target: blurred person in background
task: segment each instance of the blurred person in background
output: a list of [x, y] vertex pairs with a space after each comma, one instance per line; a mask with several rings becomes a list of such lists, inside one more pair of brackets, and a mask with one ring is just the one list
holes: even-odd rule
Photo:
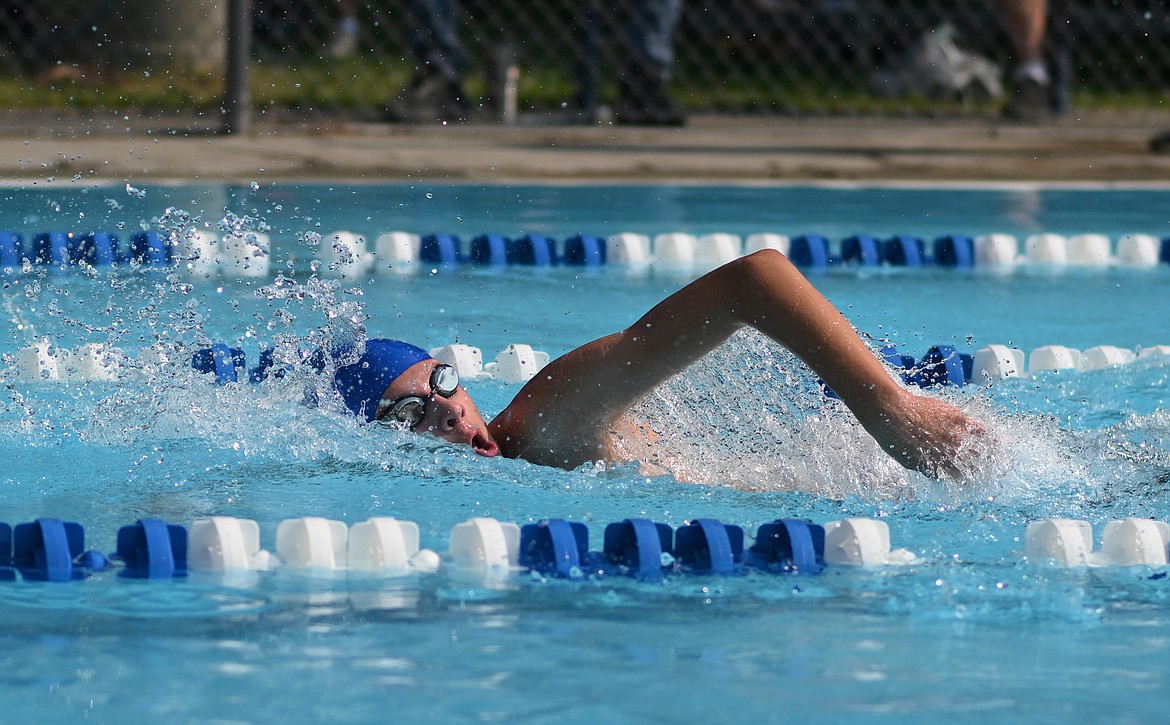
[[[611, 116], [616, 123], [656, 125], [681, 125], [686, 118], [669, 93], [674, 59], [673, 34], [681, 13], [681, 0], [628, 0], [612, 10], [623, 13], [619, 29], [602, 21], [603, 14], [594, 3], [588, 3], [579, 17], [582, 49], [578, 78], [578, 106], [583, 110], [578, 119], [589, 121], [602, 120], [597, 117], [598, 41], [602, 35], [619, 35], [627, 48], [618, 82], [618, 97]], [[458, 121], [467, 119], [471, 108], [463, 83], [463, 54], [459, 37], [459, 0], [408, 0], [407, 13], [411, 34], [411, 52], [417, 64], [411, 82], [386, 109], [386, 118], [391, 121], [410, 122]]]
[[[626, 16], [607, 22], [607, 15], [597, 2], [586, 2], [581, 21], [583, 35], [578, 77], [578, 105], [585, 121], [606, 120], [599, 113], [597, 86], [600, 74], [599, 37], [608, 33], [621, 36], [626, 47], [626, 53], [618, 79], [618, 96], [611, 113], [616, 123], [646, 125], [683, 125], [686, 116], [671, 96], [670, 87], [673, 76], [674, 54], [674, 32], [681, 14], [681, 0], [629, 0], [624, 8]], [[605, 8], [613, 14], [618, 8]]]
[[406, 7], [411, 40], [410, 49], [416, 63], [414, 73], [407, 87], [386, 109], [387, 120], [406, 122], [458, 121], [467, 119], [470, 108], [462, 81], [463, 67], [463, 55], [458, 33], [459, 19], [459, 8], [457, 0], [408, 0]]
[[1048, 13], [1048, 0], [1000, 0], [1000, 5], [1013, 47], [1013, 58], [1015, 62], [1008, 102], [1003, 111], [1005, 118], [1022, 121], [1036, 121], [1051, 117], [1053, 113], [1050, 88], [1050, 77], [1043, 55]]

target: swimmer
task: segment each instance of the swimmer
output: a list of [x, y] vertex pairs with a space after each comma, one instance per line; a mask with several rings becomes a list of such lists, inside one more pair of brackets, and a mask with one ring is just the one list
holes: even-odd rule
[[480, 455], [521, 458], [537, 464], [573, 469], [585, 462], [622, 460], [617, 438], [624, 413], [654, 388], [716, 348], [742, 326], [752, 326], [793, 352], [837, 394], [881, 448], [903, 466], [936, 477], [959, 477], [967, 438], [984, 434], [984, 425], [946, 402], [914, 394], [899, 384], [836, 308], [777, 250], [763, 250], [727, 263], [673, 293], [627, 329], [590, 342], [548, 363], [490, 423], [486, 422], [451, 367], [441, 364], [417, 347], [393, 340], [369, 340], [361, 360], [337, 370], [334, 381], [348, 408], [366, 419], [404, 427], [471, 447]]

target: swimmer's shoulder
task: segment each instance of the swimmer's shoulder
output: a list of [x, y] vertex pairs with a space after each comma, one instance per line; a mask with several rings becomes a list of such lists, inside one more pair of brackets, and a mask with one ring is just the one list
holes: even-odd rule
[[605, 458], [606, 438], [604, 429], [581, 428], [578, 421], [563, 421], [548, 418], [538, 409], [523, 404], [518, 397], [489, 423], [489, 431], [500, 447], [501, 454], [506, 457], [523, 459], [538, 464], [571, 469], [585, 462]]

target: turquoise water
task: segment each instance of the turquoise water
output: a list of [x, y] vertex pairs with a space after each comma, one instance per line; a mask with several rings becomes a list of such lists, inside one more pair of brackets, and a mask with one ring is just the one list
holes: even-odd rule
[[[376, 514], [418, 521], [423, 545], [443, 552], [451, 526], [476, 515], [523, 523], [554, 516], [587, 523], [596, 550], [607, 523], [638, 515], [677, 526], [701, 516], [754, 528], [782, 515], [826, 521], [846, 516], [882, 517], [917, 564], [873, 569], [831, 568], [819, 577], [686, 577], [655, 584], [612, 579], [574, 583], [518, 577], [500, 588], [447, 573], [402, 579], [317, 579], [277, 570], [235, 586], [205, 575], [174, 582], [129, 581], [109, 572], [71, 584], [0, 583], [0, 688], [8, 719], [315, 721], [672, 721], [687, 717], [835, 721], [1153, 721], [1170, 705], [1170, 607], [1165, 569], [1065, 570], [1023, 562], [1024, 527], [1040, 517], [1089, 519], [1098, 534], [1106, 521], [1131, 515], [1170, 520], [1170, 421], [1165, 394], [1170, 365], [1153, 361], [1111, 370], [1053, 374], [942, 393], [986, 419], [1003, 445], [971, 484], [936, 483], [891, 465], [782, 351], [747, 333], [643, 405], [641, 414], [670, 422], [680, 465], [708, 486], [640, 475], [634, 466], [559, 471], [508, 460], [489, 460], [426, 439], [360, 427], [330, 402], [305, 406], [306, 377], [219, 388], [185, 370], [155, 369], [123, 382], [21, 383], [7, 377], [0, 422], [5, 467], [0, 518], [12, 524], [52, 515], [86, 524], [89, 548], [112, 552], [118, 527], [149, 515], [184, 524], [215, 513], [257, 519], [268, 550], [280, 520], [312, 514], [354, 523]], [[488, 359], [509, 343], [522, 342], [555, 355], [628, 324], [684, 280], [564, 269], [315, 280], [303, 234], [345, 228], [372, 235], [387, 230], [570, 234], [624, 231], [882, 233], [1164, 232], [1170, 192], [648, 187], [301, 186], [89, 188], [54, 181], [50, 189], [4, 189], [0, 214], [10, 229], [136, 229], [177, 206], [213, 229], [226, 212], [266, 222], [273, 236], [273, 261], [292, 281], [191, 280], [180, 274], [102, 273], [90, 278], [34, 270], [6, 280], [4, 354], [44, 337], [66, 346], [106, 340], [132, 352], [161, 342], [178, 349], [220, 340], [243, 346], [252, 360], [264, 343], [309, 341], [350, 328], [356, 311], [372, 334], [403, 336], [429, 347], [459, 341], [480, 347]], [[921, 270], [833, 271], [812, 280], [864, 333], [918, 355], [937, 342], [972, 351], [988, 343], [1073, 346], [1170, 344], [1170, 267], [1151, 270], [1020, 271], [1007, 275]], [[467, 386], [488, 416], [505, 406], [519, 386], [478, 379]]]

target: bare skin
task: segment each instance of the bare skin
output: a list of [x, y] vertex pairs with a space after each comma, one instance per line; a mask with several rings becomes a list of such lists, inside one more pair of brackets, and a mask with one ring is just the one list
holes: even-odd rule
[[390, 409], [388, 403], [410, 396], [423, 397], [427, 402], [422, 420], [414, 430], [429, 433], [452, 443], [470, 445], [481, 455], [492, 457], [500, 454], [500, 448], [488, 430], [488, 426], [474, 402], [462, 386], [458, 386], [450, 398], [433, 395], [430, 386], [431, 371], [439, 364], [437, 360], [429, 359], [418, 362], [405, 371], [389, 385], [383, 394], [378, 417]]
[[[970, 436], [983, 434], [983, 425], [946, 402], [913, 394], [899, 385], [839, 311], [779, 252], [766, 250], [735, 260], [709, 273], [666, 298], [626, 330], [590, 342], [553, 361], [523, 387], [510, 404], [488, 425], [462, 387], [451, 398], [431, 397], [422, 423], [416, 428], [456, 443], [470, 443], [479, 454], [522, 458], [538, 464], [571, 468], [592, 460], [612, 460], [611, 432], [620, 428], [621, 415], [661, 383], [703, 357], [743, 326], [754, 327], [792, 351], [830, 386], [887, 453], [904, 466], [935, 476], [957, 476], [961, 445]], [[437, 362], [428, 360], [416, 364], [391, 384], [382, 400], [391, 401], [406, 395], [429, 395], [429, 372]]]
[[1017, 62], [1022, 63], [1038, 61], [1042, 60], [1042, 47], [1045, 33], [1048, 0], [1000, 0], [1000, 4], [1011, 39]]

